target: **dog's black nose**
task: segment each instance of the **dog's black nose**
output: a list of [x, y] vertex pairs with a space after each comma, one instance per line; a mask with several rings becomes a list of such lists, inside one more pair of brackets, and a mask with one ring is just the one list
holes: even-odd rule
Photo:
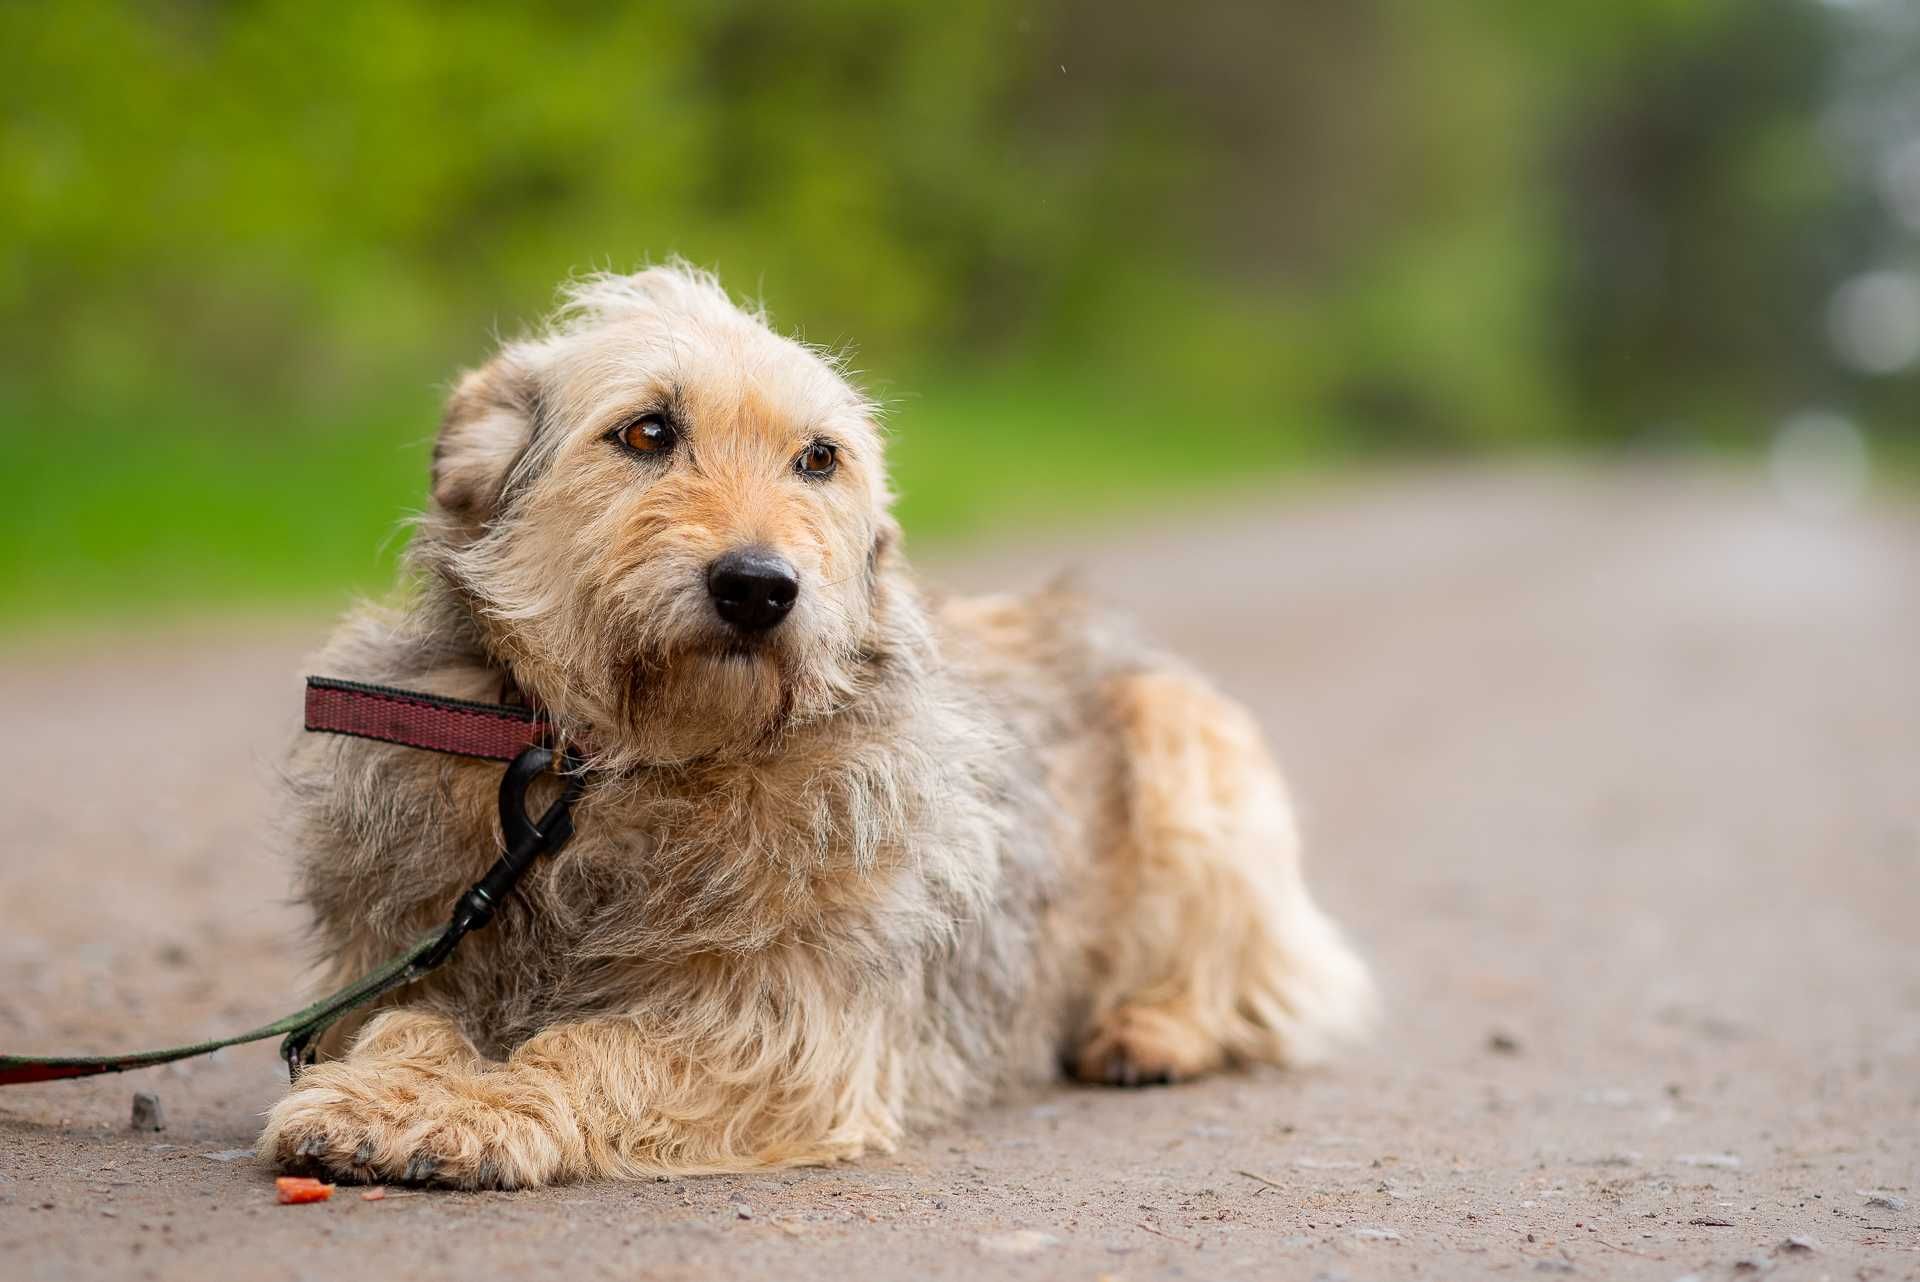
[[710, 596], [721, 619], [745, 631], [763, 631], [779, 625], [790, 612], [798, 596], [799, 585], [795, 569], [787, 559], [765, 547], [749, 547], [728, 552], [710, 564], [707, 579]]

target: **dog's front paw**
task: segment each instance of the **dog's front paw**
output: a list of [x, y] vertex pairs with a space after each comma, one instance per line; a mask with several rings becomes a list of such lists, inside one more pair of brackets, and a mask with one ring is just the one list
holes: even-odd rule
[[259, 1146], [261, 1156], [283, 1170], [321, 1173], [346, 1182], [400, 1182], [470, 1189], [528, 1187], [565, 1179], [579, 1149], [579, 1136], [564, 1102], [552, 1092], [499, 1073], [430, 1074], [412, 1066], [345, 1060], [308, 1069], [295, 1089], [270, 1111]]

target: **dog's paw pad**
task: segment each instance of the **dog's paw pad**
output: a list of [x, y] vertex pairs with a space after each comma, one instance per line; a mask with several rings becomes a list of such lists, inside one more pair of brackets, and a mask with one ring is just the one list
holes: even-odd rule
[[1111, 1084], [1130, 1087], [1168, 1085], [1177, 1081], [1177, 1075], [1171, 1066], [1164, 1063], [1156, 1064], [1144, 1064], [1127, 1054], [1118, 1052], [1109, 1056], [1106, 1080]]
[[[1096, 1075], [1090, 1079], [1109, 1085], [1125, 1087], [1140, 1087], [1173, 1084], [1178, 1076], [1170, 1064], [1140, 1059], [1128, 1048], [1120, 1046], [1111, 1049], [1098, 1062]], [[1089, 1080], [1083, 1072], [1083, 1080]]]
[[439, 1170], [441, 1164], [439, 1158], [429, 1153], [421, 1152], [414, 1154], [405, 1167], [399, 1177], [401, 1182], [410, 1184], [430, 1182]]

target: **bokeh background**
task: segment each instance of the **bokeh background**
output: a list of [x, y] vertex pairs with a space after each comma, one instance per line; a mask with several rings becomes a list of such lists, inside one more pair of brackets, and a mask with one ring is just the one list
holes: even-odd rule
[[1809, 478], [1814, 502], [1913, 476], [1920, 382], [1920, 7], [1903, 0], [1360, 0], [1162, 5], [1139, 0], [541, 5], [70, 0], [0, 7], [0, 439], [9, 483], [0, 516], [0, 629], [339, 598], [389, 578], [447, 381], [502, 334], [536, 321], [568, 274], [682, 255], [765, 301], [781, 326], [844, 349], [891, 410], [904, 519], [916, 541], [1178, 505], [1353, 467], [1504, 453], [1730, 457]]

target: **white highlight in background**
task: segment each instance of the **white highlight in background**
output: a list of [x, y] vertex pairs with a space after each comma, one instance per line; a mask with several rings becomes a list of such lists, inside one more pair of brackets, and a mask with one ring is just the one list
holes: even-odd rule
[[1920, 137], [1902, 143], [1889, 154], [1884, 165], [1882, 179], [1885, 198], [1895, 214], [1910, 231], [1920, 232]]
[[1845, 416], [1826, 410], [1806, 410], [1787, 419], [1776, 432], [1769, 451], [1769, 468], [1777, 493], [1788, 508], [1813, 516], [1828, 517], [1843, 514], [1857, 507], [1866, 492], [1871, 467], [1867, 443], [1859, 429]]
[[1837, 356], [1848, 366], [1863, 373], [1882, 375], [1896, 373], [1920, 358], [1920, 281], [1905, 271], [1885, 269], [1862, 273], [1844, 282], [1833, 294], [1827, 316], [1829, 336]]

